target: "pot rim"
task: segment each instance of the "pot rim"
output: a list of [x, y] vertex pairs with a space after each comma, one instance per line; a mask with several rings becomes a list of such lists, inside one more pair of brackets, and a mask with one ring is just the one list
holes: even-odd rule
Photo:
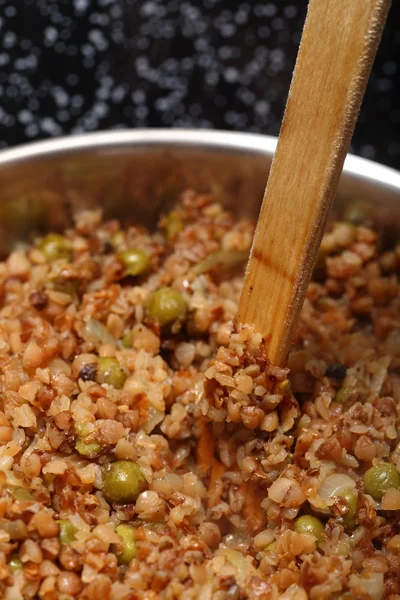
[[[51, 157], [53, 155], [92, 150], [107, 151], [114, 147], [135, 145], [150, 146], [164, 145], [179, 146], [190, 146], [202, 149], [208, 149], [232, 151], [239, 150], [260, 154], [273, 155], [277, 144], [277, 138], [272, 136], [251, 133], [216, 130], [180, 129], [126, 129], [92, 132], [82, 134], [63, 136], [42, 141], [35, 141], [0, 151], [0, 167], [32, 159]], [[352, 175], [360, 178], [396, 188], [400, 191], [400, 173], [394, 169], [370, 160], [350, 154], [348, 154], [345, 161], [343, 172], [347, 175]]]

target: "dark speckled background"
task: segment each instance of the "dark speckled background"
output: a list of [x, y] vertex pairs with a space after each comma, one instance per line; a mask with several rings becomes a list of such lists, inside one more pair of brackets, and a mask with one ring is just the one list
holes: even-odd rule
[[[0, 0], [0, 144], [4, 147], [35, 139], [93, 130], [128, 127], [164, 127], [169, 126], [231, 129], [276, 134], [279, 128], [306, 9], [306, 0], [243, 1], [230, 0]], [[351, 149], [361, 155], [400, 168], [400, 0], [394, 0], [388, 23], [375, 65]]]

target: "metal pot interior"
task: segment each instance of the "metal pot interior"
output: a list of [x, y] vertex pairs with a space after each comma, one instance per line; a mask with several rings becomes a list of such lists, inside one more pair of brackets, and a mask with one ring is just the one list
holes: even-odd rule
[[[106, 216], [138, 221], [150, 227], [155, 224], [161, 212], [166, 211], [180, 192], [189, 187], [201, 192], [212, 193], [216, 199], [239, 215], [257, 217], [273, 155], [276, 140], [263, 136], [218, 132], [194, 131], [161, 131], [152, 130], [93, 134], [37, 143], [0, 153], [0, 254], [4, 255], [16, 243], [27, 242], [32, 235], [50, 230], [60, 230], [70, 223], [72, 214], [80, 208], [101, 207]], [[371, 162], [349, 156], [341, 179], [334, 209], [335, 217], [348, 210], [359, 211], [382, 230], [385, 242], [389, 247], [400, 231], [400, 174]]]

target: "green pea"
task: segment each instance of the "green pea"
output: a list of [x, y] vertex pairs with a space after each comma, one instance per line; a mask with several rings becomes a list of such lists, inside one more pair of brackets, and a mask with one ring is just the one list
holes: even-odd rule
[[128, 525], [124, 524], [120, 524], [116, 529], [116, 533], [122, 538], [122, 549], [117, 552], [118, 559], [118, 563], [122, 565], [128, 565], [132, 559], [136, 557], [136, 543], [134, 533], [134, 529]]
[[79, 530], [68, 520], [58, 520], [57, 522], [59, 526], [59, 539], [61, 544], [65, 545], [69, 544], [75, 540], [75, 533]]
[[19, 570], [22, 570], [24, 567], [23, 563], [18, 556], [18, 555], [13, 554], [15, 555], [12, 555], [8, 563], [8, 566], [11, 572], [13, 573]]
[[98, 442], [93, 442], [87, 443], [80, 439], [78, 439], [75, 444], [75, 448], [78, 453], [84, 457], [93, 458], [101, 451], [102, 447]]
[[394, 464], [388, 463], [379, 463], [367, 470], [364, 476], [364, 483], [365, 491], [375, 499], [375, 500], [380, 501], [384, 493], [390, 488], [400, 488], [400, 474]]
[[139, 466], [134, 461], [126, 460], [122, 460], [111, 463], [105, 471], [103, 477], [103, 494], [107, 501], [111, 503], [115, 503], [126, 504], [135, 502], [140, 493], [147, 488], [147, 482]]
[[171, 211], [167, 216], [165, 226], [166, 232], [166, 236], [169, 242], [173, 242], [176, 238], [179, 233], [183, 230], [184, 224], [181, 218], [175, 211]]
[[345, 528], [350, 530], [354, 528], [355, 524], [355, 518], [357, 511], [358, 498], [356, 491], [352, 488], [346, 488], [339, 493], [338, 497], [344, 500], [346, 503], [348, 510], [343, 516], [343, 521]]
[[124, 371], [119, 362], [114, 358], [100, 357], [98, 361], [96, 380], [99, 384], [105, 383], [110, 385], [117, 389], [121, 389], [122, 388], [126, 378]]
[[149, 270], [150, 264], [149, 258], [147, 254], [144, 250], [140, 249], [129, 249], [119, 254], [119, 257], [124, 267], [124, 275], [138, 276]]
[[169, 324], [185, 315], [187, 307], [186, 301], [178, 291], [172, 288], [165, 287], [167, 288], [162, 288], [150, 295], [146, 302], [147, 316], [151, 319], [157, 320], [160, 324], [162, 326]]
[[39, 244], [39, 248], [45, 256], [47, 260], [51, 261], [56, 260], [63, 258], [71, 258], [71, 252], [70, 245], [66, 238], [62, 234], [50, 233], [42, 239], [41, 243]]
[[294, 525], [294, 530], [298, 533], [308, 533], [313, 535], [317, 540], [318, 544], [322, 542], [324, 530], [324, 526], [322, 522], [317, 518], [311, 515], [304, 515], [297, 518]]

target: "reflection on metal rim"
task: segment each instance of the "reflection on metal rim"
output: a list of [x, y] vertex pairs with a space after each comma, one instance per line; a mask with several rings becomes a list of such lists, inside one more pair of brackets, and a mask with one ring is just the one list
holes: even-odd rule
[[[21, 161], [35, 157], [39, 158], [54, 154], [86, 150], [109, 151], [114, 147], [137, 145], [186, 145], [196, 147], [211, 147], [222, 150], [242, 150], [270, 156], [274, 153], [277, 141], [275, 137], [254, 134], [220, 131], [184, 129], [139, 129], [135, 130], [108, 131], [83, 134], [57, 138], [49, 140], [31, 143], [0, 152], [0, 166]], [[400, 189], [400, 173], [393, 169], [366, 159], [349, 154], [346, 159], [344, 167], [344, 173], [353, 175]]]

